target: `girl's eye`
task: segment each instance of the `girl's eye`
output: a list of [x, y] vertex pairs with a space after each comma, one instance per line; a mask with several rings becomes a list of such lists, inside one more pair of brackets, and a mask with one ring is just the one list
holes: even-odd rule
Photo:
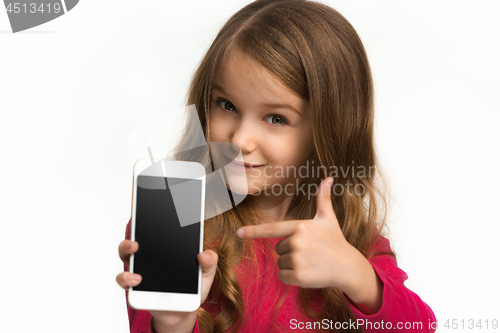
[[271, 118], [278, 119], [277, 121], [275, 120], [271, 120], [271, 123], [274, 125], [287, 125], [288, 123], [286, 119], [282, 116], [278, 115], [272, 115], [268, 117], [267, 118], [267, 119]]
[[[226, 105], [230, 104], [228, 105], [232, 106], [233, 109], [235, 109], [234, 105], [230, 102], [225, 100], [220, 100], [220, 99], [216, 102], [219, 103], [226, 103]], [[231, 110], [225, 109], [227, 108], [223, 106], [222, 108], [225, 110], [229, 111], [233, 111], [235, 110]]]
[[[271, 115], [266, 118], [267, 119], [272, 118], [271, 123], [272, 125], [279, 126], [288, 125], [288, 122], [285, 117], [284, 117], [280, 115]], [[228, 111], [232, 112], [236, 111], [235, 105], [226, 100], [222, 99], [219, 99], [215, 102], [219, 105], [221, 105], [222, 109]], [[221, 104], [221, 103], [225, 103], [226, 104]]]

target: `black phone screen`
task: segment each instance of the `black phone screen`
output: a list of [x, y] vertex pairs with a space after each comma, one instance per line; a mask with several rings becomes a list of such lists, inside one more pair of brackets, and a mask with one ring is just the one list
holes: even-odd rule
[[142, 276], [141, 284], [131, 289], [141, 291], [150, 291], [184, 293], [194, 294], [198, 293], [198, 262], [196, 258], [199, 252], [200, 232], [200, 222], [181, 227], [168, 184], [174, 185], [189, 181], [186, 195], [182, 198], [191, 202], [182, 202], [197, 211], [195, 216], [200, 216], [202, 188], [202, 181], [198, 180], [178, 178], [169, 178], [159, 177], [144, 176], [138, 175], [137, 180], [136, 214], [135, 239], [140, 246], [134, 257], [134, 272]]

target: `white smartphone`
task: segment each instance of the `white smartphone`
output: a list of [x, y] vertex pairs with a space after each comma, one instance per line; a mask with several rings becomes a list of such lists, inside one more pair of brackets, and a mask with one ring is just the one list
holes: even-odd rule
[[202, 271], [197, 259], [197, 254], [203, 251], [203, 235], [205, 200], [206, 171], [203, 165], [195, 162], [158, 160], [142, 159], [135, 162], [134, 169], [132, 207], [131, 240], [139, 243], [139, 250], [130, 257], [130, 272], [142, 275], [141, 284], [128, 288], [128, 302], [132, 308], [144, 310], [179, 311], [190, 312], [197, 310], [201, 303], [201, 283]]

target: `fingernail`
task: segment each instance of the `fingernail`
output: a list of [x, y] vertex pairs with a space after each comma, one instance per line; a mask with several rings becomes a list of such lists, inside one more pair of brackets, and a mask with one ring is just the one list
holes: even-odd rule
[[325, 182], [325, 188], [329, 188], [332, 184], [333, 183], [333, 179], [330, 177], [328, 177]]
[[133, 280], [138, 281], [140, 280], [140, 276], [137, 274], [133, 274], [132, 277]]
[[202, 260], [207, 260], [208, 259], [208, 255], [205, 253], [201, 253], [200, 256]]
[[236, 233], [238, 237], [242, 238], [243, 236], [244, 238], [245, 232], [244, 228], [239, 228]]
[[127, 246], [127, 247], [129, 250], [132, 249], [132, 246], [135, 242], [132, 241], [128, 243]]

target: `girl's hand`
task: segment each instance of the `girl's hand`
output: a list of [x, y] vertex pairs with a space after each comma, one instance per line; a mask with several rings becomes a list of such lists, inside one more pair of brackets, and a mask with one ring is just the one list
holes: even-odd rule
[[328, 177], [320, 184], [320, 192], [317, 196], [317, 211], [315, 217], [311, 220], [294, 220], [242, 227], [237, 231], [237, 235], [242, 238], [264, 238], [271, 237], [275, 238], [286, 237], [276, 245], [276, 252], [280, 256], [277, 262], [280, 269], [278, 277], [283, 283], [308, 288], [339, 287], [351, 300], [363, 303], [367, 300], [367, 296], [373, 298], [374, 292], [378, 298], [381, 285], [377, 280], [378, 278], [371, 265], [362, 254], [345, 239], [333, 209], [330, 192], [333, 181], [332, 177]]
[[[187, 331], [191, 332], [195, 324], [197, 311], [191, 312], [157, 311], [149, 311], [153, 317], [153, 324], [155, 329], [158, 333], [164, 331], [176, 329], [174, 331]], [[204, 303], [209, 293], [211, 287], [214, 280], [218, 259], [217, 253], [212, 250], [207, 250], [198, 254], [197, 259], [202, 268], [201, 297], [201, 303]], [[133, 242], [129, 240], [123, 240], [119, 246], [119, 255], [124, 264], [129, 268], [130, 255], [134, 253], [138, 250], [139, 246], [137, 242]], [[117, 275], [116, 280], [119, 285], [126, 290], [130, 287], [137, 286], [141, 281], [141, 275], [135, 274], [126, 271]]]

